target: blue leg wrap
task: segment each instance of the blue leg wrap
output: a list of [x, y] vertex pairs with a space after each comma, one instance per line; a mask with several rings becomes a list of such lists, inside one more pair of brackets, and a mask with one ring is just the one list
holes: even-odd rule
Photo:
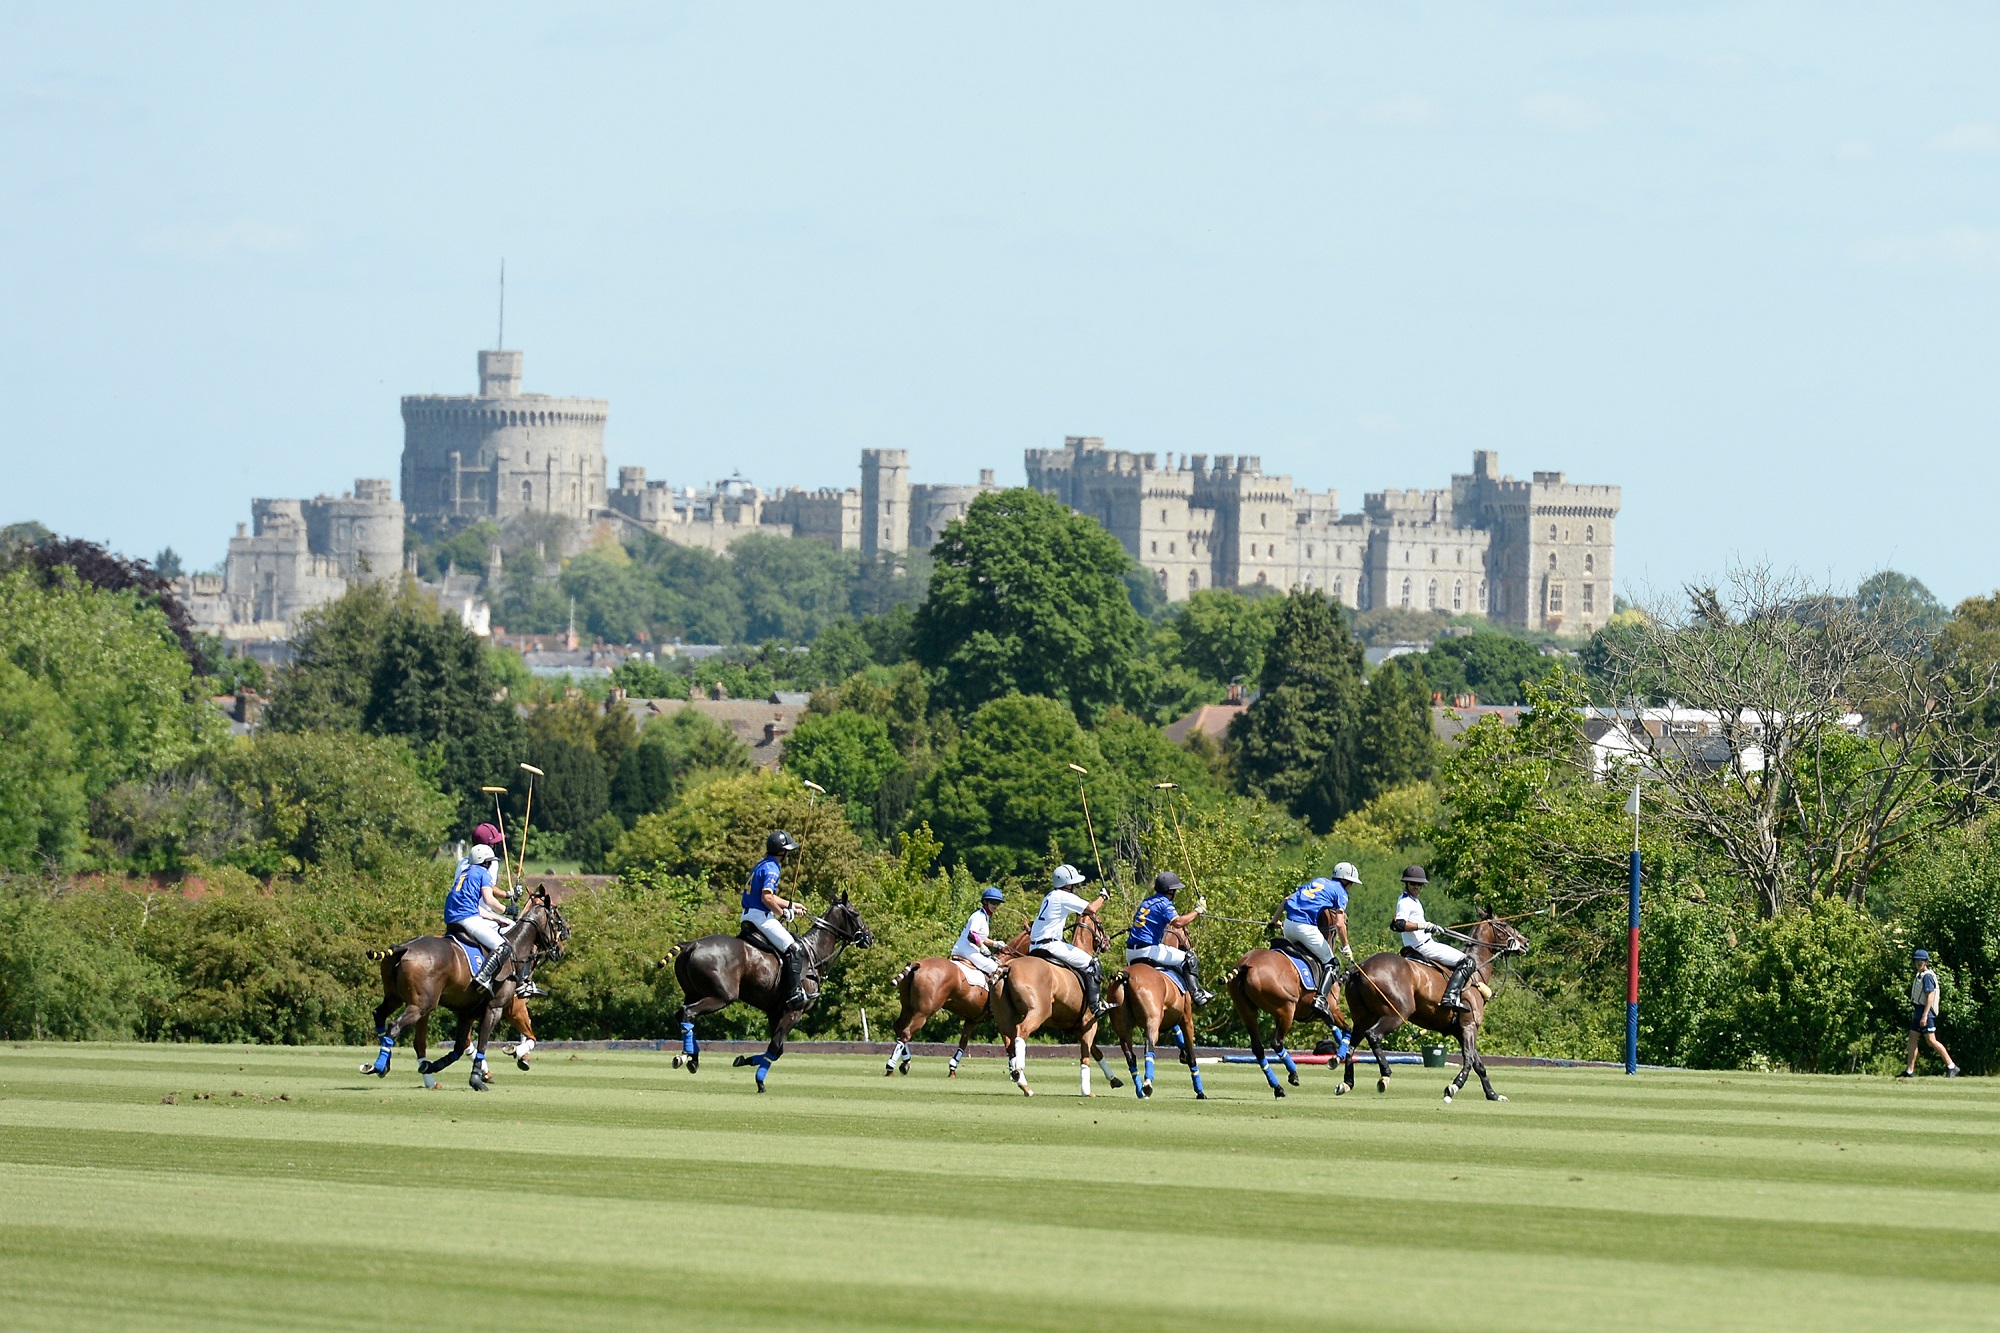
[[1155, 1054], [1149, 1049], [1144, 1058], [1145, 1072], [1145, 1078], [1148, 1083], [1153, 1081], [1155, 1074]]
[[1268, 1056], [1260, 1062], [1260, 1066], [1270, 1086], [1275, 1089], [1280, 1086], [1278, 1078], [1271, 1066]]
[[693, 1022], [687, 1021], [680, 1024], [682, 1039], [682, 1050], [685, 1055], [694, 1055], [698, 1053], [698, 1049], [695, 1038]]
[[1338, 1042], [1338, 1050], [1337, 1059], [1344, 1062], [1351, 1050], [1351, 1040], [1350, 1033], [1343, 1029], [1336, 1029], [1336, 1035]]
[[1281, 1049], [1279, 1052], [1280, 1057], [1289, 1074], [1296, 1076], [1297, 1069], [1292, 1057], [1288, 1051]]
[[1196, 1093], [1200, 1094], [1204, 1092], [1202, 1077], [1199, 1071], [1198, 1067], [1191, 1067], [1191, 1074], [1193, 1086]]
[[756, 1056], [753, 1062], [756, 1069], [756, 1081], [759, 1086], [764, 1085], [769, 1070], [771, 1066], [779, 1056], [768, 1054]]

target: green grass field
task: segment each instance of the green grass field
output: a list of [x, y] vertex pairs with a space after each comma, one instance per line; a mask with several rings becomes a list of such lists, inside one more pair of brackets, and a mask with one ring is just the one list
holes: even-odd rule
[[1335, 1099], [1325, 1070], [1302, 1069], [1303, 1088], [1275, 1103], [1252, 1067], [1215, 1070], [1209, 1103], [1194, 1103], [1171, 1066], [1151, 1104], [1117, 1091], [1080, 1102], [1068, 1062], [1035, 1063], [1041, 1096], [1025, 1102], [990, 1059], [948, 1084], [938, 1059], [889, 1080], [871, 1058], [792, 1055], [774, 1069], [768, 1096], [717, 1055], [693, 1078], [654, 1055], [546, 1052], [531, 1074], [504, 1067], [498, 1089], [475, 1095], [453, 1069], [443, 1090], [423, 1092], [407, 1050], [386, 1084], [356, 1075], [361, 1050], [39, 1045], [0, 1047], [0, 1324], [8, 1328], [457, 1326], [1058, 1329], [1405, 1327], [1535, 1329], [1606, 1326], [1994, 1328], [2000, 1315], [2000, 1083], [1586, 1071], [1499, 1071], [1511, 1103], [1439, 1105], [1440, 1073], [1399, 1068], [1392, 1092]]

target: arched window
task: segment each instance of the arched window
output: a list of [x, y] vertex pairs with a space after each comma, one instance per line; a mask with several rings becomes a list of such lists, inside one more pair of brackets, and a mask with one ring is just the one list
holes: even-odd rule
[[1436, 610], [1438, 602], [1438, 581], [1433, 579], [1428, 582], [1426, 608], [1430, 610]]
[[1488, 608], [1488, 588], [1486, 580], [1481, 579], [1478, 584], [1477, 594], [1478, 598], [1478, 609], [1484, 613]]
[[533, 486], [532, 481], [524, 480], [522, 484], [522, 503], [524, 507], [531, 507], [533, 503]]
[[1335, 575], [1331, 590], [1331, 596], [1336, 601], [1344, 601], [1344, 576]]
[[1462, 581], [1455, 581], [1452, 596], [1452, 611], [1457, 612], [1463, 611], [1464, 593], [1464, 585]]
[[1557, 526], [1552, 523], [1548, 529], [1548, 539], [1551, 543], [1557, 540], [1558, 532]]
[[1595, 532], [1594, 525], [1586, 525], [1586, 543], [1594, 543], [1595, 539]]
[[1188, 574], [1188, 586], [1190, 590], [1195, 590], [1200, 587], [1198, 571], [1190, 570]]
[[1401, 583], [1401, 605], [1405, 608], [1410, 607], [1413, 590], [1413, 581], [1407, 577]]
[[1594, 553], [1587, 552], [1584, 558], [1584, 569], [1586, 573], [1594, 572]]
[[1555, 553], [1551, 552], [1548, 557], [1548, 568], [1553, 572], [1557, 567], [1557, 557]]
[[1257, 575], [1256, 582], [1261, 585], [1266, 583], [1267, 581], [1265, 572], [1259, 571]]
[[1155, 540], [1150, 542], [1150, 553], [1157, 554], [1158, 548], [1158, 542]]
[[1268, 513], [1260, 512], [1259, 515], [1260, 523], [1260, 527], [1268, 527]]

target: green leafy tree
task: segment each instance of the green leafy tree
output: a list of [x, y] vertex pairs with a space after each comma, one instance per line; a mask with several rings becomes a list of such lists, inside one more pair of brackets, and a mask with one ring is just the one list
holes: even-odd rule
[[76, 763], [75, 746], [66, 709], [54, 689], [5, 659], [0, 659], [0, 868], [22, 871], [69, 868], [77, 859], [83, 844], [86, 805], [83, 774]]
[[886, 725], [881, 719], [849, 710], [828, 715], [808, 713], [785, 740], [785, 768], [800, 779], [814, 781], [847, 805], [851, 821], [861, 827], [873, 827], [875, 806], [884, 782], [906, 767], [906, 762], [891, 739]]
[[823, 899], [851, 885], [862, 875], [867, 862], [859, 841], [838, 805], [816, 801], [795, 777], [758, 771], [703, 783], [685, 792], [668, 811], [642, 816], [619, 843], [612, 860], [620, 867], [699, 879], [721, 894], [740, 893], [754, 864], [765, 855], [765, 840], [772, 829], [786, 829], [800, 842], [801, 850], [788, 859], [783, 876], [788, 897], [796, 887]]
[[743, 772], [750, 767], [749, 752], [732, 731], [692, 708], [682, 708], [651, 721], [637, 744], [622, 757], [611, 784], [610, 807], [628, 829], [642, 815], [666, 810], [680, 793], [703, 777]]
[[628, 661], [613, 669], [611, 678], [613, 685], [624, 690], [631, 697], [643, 699], [658, 699], [663, 698], [684, 699], [688, 696], [689, 678], [670, 671], [652, 662]]
[[1479, 631], [1467, 636], [1440, 639], [1423, 657], [1422, 667], [1432, 687], [1449, 698], [1468, 693], [1476, 695], [1483, 704], [1518, 705], [1525, 701], [1525, 684], [1542, 678], [1548, 662], [1534, 643], [1494, 631]]
[[1896, 965], [1879, 924], [1861, 910], [1835, 898], [1821, 898], [1804, 909], [1790, 909], [1757, 924], [1743, 945], [1722, 1022], [1733, 1064], [1763, 1060], [1805, 1073], [1854, 1073], [1893, 1049], [1900, 1016]]
[[1206, 589], [1195, 592], [1173, 611], [1166, 626], [1170, 639], [1162, 648], [1174, 661], [1211, 680], [1225, 685], [1233, 681], [1254, 682], [1259, 678], [1284, 599], [1272, 596], [1249, 598], [1229, 589]]
[[266, 873], [314, 864], [375, 868], [404, 855], [429, 853], [443, 842], [455, 805], [429, 785], [406, 745], [397, 738], [333, 732], [264, 734], [221, 753], [215, 763], [216, 780], [256, 819], [262, 845], [240, 859]]
[[775, 639], [796, 643], [811, 640], [826, 626], [849, 613], [849, 589], [858, 568], [855, 553], [838, 551], [819, 541], [753, 534], [737, 540], [730, 548], [730, 559], [746, 610], [746, 631], [751, 642]]
[[1358, 747], [1361, 796], [1365, 803], [1388, 791], [1411, 783], [1428, 781], [1434, 770], [1436, 743], [1432, 727], [1431, 690], [1420, 664], [1402, 659], [1392, 659], [1382, 664], [1368, 681], [1361, 703]]
[[609, 643], [634, 643], [649, 635], [653, 627], [658, 582], [634, 562], [623, 546], [607, 539], [571, 559], [562, 570], [560, 585], [564, 595], [574, 599], [579, 630]]
[[935, 565], [927, 597], [915, 616], [912, 650], [916, 660], [937, 674], [941, 699], [961, 716], [1010, 693], [1039, 695], [1058, 701], [1088, 724], [1111, 706], [1134, 698], [1145, 629], [1121, 582], [1129, 561], [1118, 541], [1094, 521], [1074, 514], [1054, 499], [1027, 489], [980, 495], [963, 520], [953, 522], [933, 550]]
[[1856, 600], [1863, 616], [1893, 625], [1888, 638], [1906, 651], [1922, 650], [1951, 618], [1931, 592], [1921, 581], [1894, 570], [1884, 569], [1865, 578], [1857, 589]]
[[1115, 802], [1132, 811], [1152, 800], [1159, 782], [1174, 782], [1184, 798], [1205, 805], [1223, 796], [1213, 770], [1197, 756], [1171, 742], [1158, 728], [1124, 709], [1112, 709], [1091, 733], [1104, 761], [1102, 780], [1119, 784]]
[[[944, 753], [917, 800], [913, 818], [931, 826], [950, 856], [963, 859], [976, 875], [1024, 874], [1041, 865], [1052, 845], [1080, 866], [1090, 865], [1090, 840], [1079, 798], [1077, 776], [1066, 765], [1076, 762], [1097, 776], [1105, 767], [1095, 743], [1064, 705], [1042, 697], [1009, 695], [984, 705], [967, 722], [964, 730]], [[1098, 797], [1091, 814], [1108, 830], [1120, 814], [1116, 785], [1101, 779], [1090, 786]]]
[[515, 820], [530, 819], [534, 831], [567, 834], [587, 828], [608, 810], [609, 788], [602, 762], [594, 750], [575, 741], [545, 736], [528, 742], [529, 761], [544, 772], [532, 779], [533, 799], [531, 811], [527, 801], [531, 775], [516, 767], [509, 783], [509, 803]]
[[1229, 727], [1238, 777], [1247, 793], [1273, 800], [1320, 832], [1361, 803], [1358, 740], [1362, 686], [1362, 649], [1348, 631], [1342, 608], [1315, 588], [1289, 593], [1282, 604], [1261, 674], [1258, 700]]

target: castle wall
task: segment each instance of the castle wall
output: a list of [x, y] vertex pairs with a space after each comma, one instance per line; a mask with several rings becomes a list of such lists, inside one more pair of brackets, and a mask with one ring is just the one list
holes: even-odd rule
[[916, 484], [909, 487], [909, 527], [907, 542], [909, 549], [928, 550], [935, 545], [950, 522], [963, 518], [973, 502], [981, 494], [999, 491], [992, 469], [983, 470], [978, 484]]
[[401, 400], [405, 431], [401, 484], [404, 506], [412, 521], [457, 522], [484, 519], [503, 521], [521, 514], [556, 514], [582, 522], [606, 504], [604, 431], [609, 405], [603, 400], [520, 393], [521, 352], [480, 352], [481, 396], [413, 395]]
[[910, 492], [908, 451], [899, 449], [866, 449], [861, 454], [861, 551], [869, 558], [899, 554], [908, 548], [910, 529]]

